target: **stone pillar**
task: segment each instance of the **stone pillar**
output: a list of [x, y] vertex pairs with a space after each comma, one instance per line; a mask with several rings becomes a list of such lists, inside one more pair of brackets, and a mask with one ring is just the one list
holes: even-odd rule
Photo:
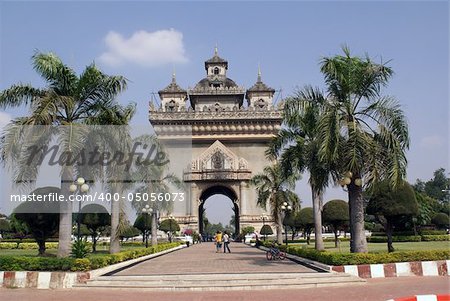
[[189, 206], [189, 215], [198, 217], [198, 200], [199, 198], [198, 187], [195, 183], [191, 183], [190, 195]]
[[248, 203], [247, 196], [247, 190], [248, 190], [247, 186], [248, 186], [246, 182], [245, 181], [241, 181], [240, 184], [240, 215], [243, 216], [247, 215], [248, 214], [247, 209], [247, 201]]

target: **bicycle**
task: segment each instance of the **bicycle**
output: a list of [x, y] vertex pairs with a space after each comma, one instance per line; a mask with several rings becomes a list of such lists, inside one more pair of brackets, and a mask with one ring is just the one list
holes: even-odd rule
[[270, 249], [266, 252], [266, 256], [267, 260], [284, 260], [286, 257], [286, 253], [280, 250], [275, 246], [273, 244], [273, 246], [269, 248]]

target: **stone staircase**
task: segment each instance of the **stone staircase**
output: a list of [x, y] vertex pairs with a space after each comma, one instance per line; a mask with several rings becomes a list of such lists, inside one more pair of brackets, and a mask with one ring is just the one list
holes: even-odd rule
[[81, 289], [86, 288], [104, 288], [109, 289], [113, 288], [164, 291], [217, 291], [240, 290], [288, 289], [313, 288], [331, 286], [344, 286], [365, 284], [365, 280], [348, 274], [340, 273], [252, 273], [230, 274], [196, 274], [174, 275], [147, 275], [137, 276], [133, 275], [101, 276], [90, 280], [85, 284], [79, 284], [74, 287]]

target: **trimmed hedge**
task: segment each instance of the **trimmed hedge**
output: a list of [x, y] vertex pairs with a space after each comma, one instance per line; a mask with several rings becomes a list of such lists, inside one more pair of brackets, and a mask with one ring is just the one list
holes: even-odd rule
[[79, 259], [71, 258], [28, 257], [24, 256], [10, 256], [6, 255], [0, 256], [0, 271], [17, 271], [21, 270], [26, 271], [87, 271], [104, 267], [109, 265], [136, 258], [160, 252], [181, 245], [179, 242], [160, 244], [154, 247], [144, 248], [137, 248], [134, 250], [123, 251], [115, 254], [111, 254]]
[[[421, 236], [393, 236], [392, 238], [393, 242], [420, 242], [421, 240]], [[386, 243], [387, 241], [387, 236], [372, 236], [367, 238], [367, 242], [374, 243]]]
[[447, 233], [447, 231], [445, 230], [421, 230], [420, 233], [422, 236], [425, 235], [446, 235]]
[[323, 251], [324, 252], [317, 251], [313, 249], [307, 249], [291, 246], [287, 248], [287, 252], [291, 254], [317, 261], [325, 264], [338, 266], [343, 265], [375, 264], [402, 262], [423, 261], [446, 260], [450, 259], [450, 250], [419, 251], [396, 252], [390, 253], [335, 253]]
[[[337, 266], [344, 265], [372, 264], [391, 263], [400, 262], [423, 261], [446, 260], [450, 259], [450, 250], [411, 251], [384, 253], [339, 253], [323, 251], [296, 246], [279, 245], [279, 249], [288, 253], [323, 263], [329, 265], [333, 265]], [[266, 242], [262, 244], [267, 247], [271, 247], [271, 242]]]
[[[21, 239], [13, 238], [8, 239], [4, 238], [6, 239], [0, 239], [0, 243], [4, 242], [19, 243], [35, 243], [35, 239], [33, 238], [27, 238]], [[58, 238], [50, 238], [45, 241], [47, 242], [58, 242]]]
[[[39, 248], [37, 243], [35, 242], [31, 243], [29, 242], [17, 244], [18, 243], [8, 242], [0, 242], [0, 249], [19, 249], [32, 250], [37, 249]], [[46, 242], [46, 249], [57, 249], [58, 247], [58, 243], [56, 242]]]
[[[289, 240], [288, 238], [288, 243], [306, 243], [307, 241], [306, 239], [302, 238], [303, 239]], [[323, 241], [332, 242], [334, 242], [334, 237], [327, 237], [323, 238]], [[338, 237], [339, 241], [343, 242], [344, 241], [350, 241], [350, 237]], [[310, 242], [315, 242], [315, 239], [311, 237]], [[284, 242], [284, 237], [283, 240]]]
[[[393, 242], [410, 242], [431, 241], [449, 241], [450, 239], [450, 235], [444, 234], [446, 235], [432, 235], [410, 236], [392, 236]], [[387, 241], [387, 236], [372, 236], [367, 238], [367, 242], [374, 243], [386, 243]]]
[[450, 235], [444, 234], [446, 235], [422, 235], [421, 237], [422, 241], [450, 241]]

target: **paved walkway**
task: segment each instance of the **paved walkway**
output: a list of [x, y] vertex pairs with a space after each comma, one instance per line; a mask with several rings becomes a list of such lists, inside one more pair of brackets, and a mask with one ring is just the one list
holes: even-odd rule
[[289, 273], [315, 272], [315, 271], [286, 259], [283, 261], [268, 261], [265, 256], [265, 252], [248, 246], [241, 243], [231, 243], [230, 248], [232, 253], [223, 254], [223, 250], [219, 253], [215, 253], [215, 245], [212, 243], [202, 243], [146, 261], [119, 272], [113, 275], [135, 275], [159, 275], [182, 274], [228, 273], [274, 273], [278, 272]]

